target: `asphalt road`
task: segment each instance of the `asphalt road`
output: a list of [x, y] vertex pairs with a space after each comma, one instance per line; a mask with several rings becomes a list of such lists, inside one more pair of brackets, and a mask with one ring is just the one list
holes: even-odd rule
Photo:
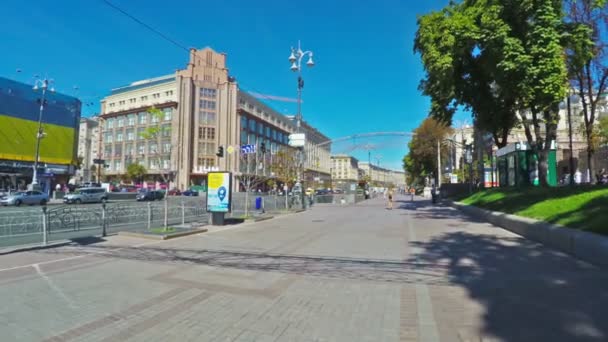
[[395, 210], [386, 210], [381, 200], [372, 200], [353, 206], [316, 206], [310, 211], [261, 222], [212, 229], [209, 233], [161, 242], [115, 236], [62, 247], [0, 256], [1, 337], [8, 341], [422, 341], [605, 341], [608, 337], [608, 275], [606, 271], [541, 246], [487, 223], [475, 221], [450, 208], [433, 206], [426, 201], [397, 201]]

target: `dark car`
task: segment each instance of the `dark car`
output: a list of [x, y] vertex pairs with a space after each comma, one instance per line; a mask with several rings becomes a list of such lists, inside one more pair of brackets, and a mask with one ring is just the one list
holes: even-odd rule
[[199, 196], [199, 192], [195, 190], [187, 190], [181, 193], [183, 194], [181, 195], [186, 196]]
[[162, 191], [154, 190], [143, 190], [145, 191], [140, 191], [136, 196], [136, 200], [139, 201], [150, 201], [161, 200], [164, 198], [164, 194]]

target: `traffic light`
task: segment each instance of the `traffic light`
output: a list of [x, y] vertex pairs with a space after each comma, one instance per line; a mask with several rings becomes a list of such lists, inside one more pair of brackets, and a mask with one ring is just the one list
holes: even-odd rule
[[265, 154], [266, 152], [266, 147], [265, 142], [262, 142], [260, 146], [260, 147], [262, 154]]
[[224, 157], [224, 148], [223, 146], [219, 146], [216, 155], [217, 156], [221, 158]]

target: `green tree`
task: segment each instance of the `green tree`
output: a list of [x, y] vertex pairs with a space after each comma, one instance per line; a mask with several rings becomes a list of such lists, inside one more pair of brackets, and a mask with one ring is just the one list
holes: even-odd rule
[[497, 146], [501, 147], [506, 145], [509, 132], [517, 124], [516, 109], [516, 94], [512, 91], [514, 79], [499, 67], [502, 56], [501, 50], [508, 38], [509, 29], [507, 24], [499, 18], [501, 6], [487, 1], [466, 2], [460, 4], [452, 3], [442, 10], [418, 18], [418, 29], [414, 44], [414, 50], [421, 55], [426, 74], [420, 85], [420, 90], [431, 99], [431, 116], [449, 124], [453, 115], [460, 105], [471, 112], [479, 129], [491, 133]]
[[126, 172], [129, 179], [133, 182], [135, 182], [142, 179], [143, 177], [147, 172], [146, 168], [143, 165], [134, 163], [128, 165], [127, 168]]
[[608, 116], [605, 116], [600, 118], [597, 126], [598, 128], [598, 136], [601, 144], [608, 144]]
[[297, 179], [298, 175], [298, 169], [297, 154], [295, 150], [291, 148], [282, 148], [273, 155], [272, 161], [270, 165], [270, 170], [278, 180], [280, 180], [286, 184], [290, 187], [294, 185]]
[[582, 132], [587, 144], [587, 160], [590, 174], [594, 174], [593, 155], [599, 146], [598, 129], [596, 123], [599, 102], [608, 85], [608, 62], [606, 61], [608, 46], [605, 42], [608, 28], [608, 9], [606, 1], [590, 0], [566, 0], [566, 7], [567, 11], [566, 22], [568, 33], [566, 37], [568, 69], [571, 86], [580, 98], [582, 106], [582, 115], [584, 124]]
[[403, 160], [404, 168], [410, 179], [410, 183], [415, 184], [424, 183], [424, 179], [431, 175], [437, 178], [437, 143], [440, 143], [441, 158], [447, 161], [448, 151], [447, 145], [443, 142], [451, 132], [451, 128], [444, 123], [437, 120], [432, 117], [427, 117], [414, 132], [412, 140], [408, 144], [409, 151]]
[[524, 128], [529, 144], [538, 155], [540, 184], [547, 186], [547, 163], [548, 153], [555, 138], [559, 116], [559, 104], [566, 94], [567, 74], [564, 56], [565, 32], [561, 0], [480, 0], [474, 1], [452, 2], [442, 10], [419, 18], [414, 50], [421, 55], [426, 75], [420, 86], [424, 94], [431, 97], [431, 115], [449, 123], [459, 105], [471, 110], [478, 128], [490, 132], [498, 146], [504, 145], [509, 131], [519, 122]]
[[140, 133], [141, 138], [147, 142], [149, 150], [151, 146], [157, 146], [156, 151], [149, 151], [148, 156], [158, 168], [159, 174], [164, 182], [168, 184], [169, 178], [170, 170], [163, 167], [163, 153], [161, 153], [161, 138], [164, 136], [170, 136], [170, 130], [169, 126], [163, 124], [164, 118], [164, 112], [156, 107], [152, 107], [146, 111], [150, 118], [151, 124]]

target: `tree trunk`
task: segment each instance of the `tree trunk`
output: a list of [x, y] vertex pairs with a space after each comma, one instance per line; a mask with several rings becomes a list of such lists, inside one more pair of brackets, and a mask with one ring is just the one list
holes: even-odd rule
[[589, 173], [589, 183], [592, 184], [594, 183], [595, 175], [594, 170], [595, 168], [593, 156], [595, 152], [592, 146], [589, 138], [588, 137], [587, 157], [587, 162]]
[[544, 148], [540, 149], [539, 148], [537, 152], [538, 162], [538, 172], [539, 182], [540, 186], [544, 187], [548, 187], [549, 185], [547, 177], [548, 163], [548, 150]]

